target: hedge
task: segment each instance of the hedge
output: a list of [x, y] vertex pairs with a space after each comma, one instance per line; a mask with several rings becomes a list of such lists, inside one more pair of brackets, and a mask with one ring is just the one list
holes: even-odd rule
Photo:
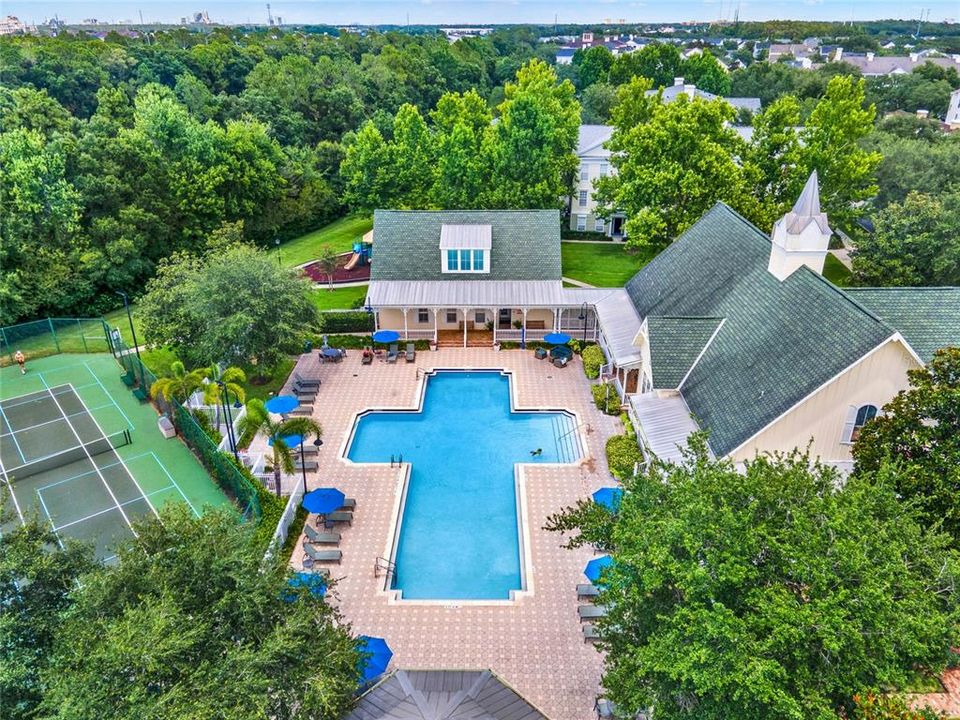
[[601, 384], [593, 385], [591, 389], [594, 401], [598, 409], [609, 415], [619, 415], [620, 411], [620, 399], [615, 388], [611, 385], [603, 383]]
[[590, 345], [582, 349], [583, 366], [586, 377], [592, 379], [599, 378], [600, 368], [605, 362], [605, 357], [601, 348], [597, 345]]
[[620, 480], [625, 480], [633, 477], [636, 464], [643, 462], [643, 456], [635, 439], [625, 435], [617, 435], [609, 438], [606, 444], [606, 453], [608, 465], [612, 474]]
[[319, 313], [318, 331], [325, 334], [334, 333], [373, 332], [374, 328], [374, 320], [373, 315], [364, 311], [336, 311]]
[[573, 240], [600, 241], [613, 242], [613, 238], [601, 232], [589, 231], [579, 231], [566, 228], [561, 230], [561, 240]]

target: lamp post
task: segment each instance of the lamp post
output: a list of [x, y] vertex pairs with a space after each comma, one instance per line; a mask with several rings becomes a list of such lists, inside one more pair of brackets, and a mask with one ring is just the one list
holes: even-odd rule
[[224, 382], [218, 380], [217, 383], [221, 391], [221, 402], [224, 409], [227, 425], [227, 437], [229, 446], [237, 461], [239, 461], [239, 456], [234, 433], [232, 415], [229, 399], [229, 393]]
[[123, 298], [125, 309], [128, 316], [128, 320], [130, 328], [132, 340], [140, 368], [140, 382], [141, 388], [145, 388], [144, 369], [139, 351], [138, 343], [135, 332], [134, 325], [132, 321], [132, 314], [129, 305], [127, 293], [120, 291], [114, 291]]
[[[307, 491], [307, 485], [304, 455], [304, 448], [305, 436], [301, 436], [300, 450], [303, 487], [303, 494], [306, 495]], [[322, 439], [318, 437], [313, 441], [313, 445], [318, 448], [323, 445]]]
[[587, 318], [588, 306], [585, 301], [582, 305], [579, 317], [577, 318], [583, 322], [583, 342], [585, 343], [587, 339]]
[[277, 249], [278, 257], [278, 266], [282, 268], [282, 256], [280, 248], [281, 241], [280, 241], [279, 237], [275, 237], [274, 243]]
[[367, 304], [364, 308], [370, 318], [371, 324], [371, 350], [375, 349], [374, 348], [374, 342], [373, 337], [374, 329], [374, 309], [371, 305]]

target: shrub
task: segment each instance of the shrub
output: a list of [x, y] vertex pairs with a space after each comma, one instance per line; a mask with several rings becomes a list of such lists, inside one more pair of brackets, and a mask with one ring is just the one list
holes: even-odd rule
[[561, 239], [566, 240], [608, 241], [613, 242], [612, 238], [601, 232], [589, 231], [578, 231], [565, 228], [561, 230]]
[[625, 480], [633, 477], [636, 464], [642, 463], [643, 457], [635, 438], [624, 435], [617, 435], [609, 438], [606, 444], [606, 456], [611, 473], [620, 480]]
[[611, 385], [604, 383], [592, 386], [592, 395], [597, 408], [606, 414], [611, 415], [618, 415], [620, 412], [620, 400], [615, 388]]
[[261, 507], [262, 515], [253, 533], [254, 542], [265, 552], [281, 518], [287, 502], [285, 498], [279, 498], [268, 490], [252, 473], [248, 468], [241, 463], [237, 462], [233, 456], [229, 455], [229, 459], [240, 471], [255, 489]]
[[218, 447], [223, 438], [221, 433], [213, 427], [212, 423], [207, 413], [201, 410], [193, 409], [191, 414], [197, 424], [216, 446]]
[[599, 377], [601, 367], [605, 361], [605, 357], [601, 348], [597, 345], [592, 345], [585, 347], [582, 351], [583, 367], [586, 376], [591, 379], [595, 379]]
[[318, 329], [320, 333], [340, 333], [363, 332], [373, 332], [374, 326], [373, 316], [365, 311], [338, 311], [321, 313], [318, 323]]

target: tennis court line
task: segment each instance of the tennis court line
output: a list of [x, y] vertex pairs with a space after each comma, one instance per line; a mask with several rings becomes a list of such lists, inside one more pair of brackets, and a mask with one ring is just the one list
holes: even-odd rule
[[8, 419], [3, 411], [3, 403], [0, 401], [0, 413], [3, 417], [4, 422], [11, 431], [10, 434], [23, 463], [26, 463], [26, 459], [20, 446], [16, 439], [14, 430]]
[[[86, 447], [83, 443], [79, 435], [73, 425], [69, 423], [68, 419], [68, 424], [70, 428], [77, 440], [81, 447], [83, 447], [87, 455], [89, 460], [96, 470], [101, 480], [106, 488], [108, 493], [114, 501], [121, 514], [128, 525], [135, 534], [137, 534], [132, 529], [132, 525], [129, 519], [124, 512], [118, 500], [113, 492], [112, 488], [110, 487], [102, 473], [100, 471]], [[54, 401], [63, 416], [67, 418], [67, 415], [60, 404], [52, 390], [51, 390], [48, 385], [47, 389], [51, 397]], [[102, 434], [102, 429], [99, 428], [99, 425], [94, 417], [95, 423]], [[46, 383], [41, 374], [41, 381], [46, 387]], [[155, 508], [153, 513], [156, 513]], [[82, 399], [80, 399], [82, 405]], [[140, 489], [142, 495], [142, 489]], [[136, 481], [134, 480], [134, 481], [136, 485]], [[152, 505], [149, 506], [152, 508]], [[91, 414], [91, 418], [93, 417]], [[138, 487], [139, 490], [139, 484]]]
[[[46, 490], [90, 475], [95, 473], [95, 470], [88, 470], [69, 477], [49, 483], [36, 489], [39, 490]], [[108, 469], [120, 465], [120, 462], [115, 462], [100, 467], [102, 469]], [[146, 452], [132, 459], [137, 459], [152, 453]]]
[[[12, 436], [18, 433], [23, 433], [54, 423], [63, 421], [66, 418], [62, 416], [41, 423], [18, 429], [9, 433], [5, 433], [0, 437], [4, 437], [8, 435]], [[82, 412], [75, 413], [65, 416], [69, 422], [69, 418], [91, 413], [92, 411], [111, 407], [111, 404], [105, 404], [91, 408], [87, 408]], [[52, 453], [45, 457], [49, 457], [58, 453]], [[25, 457], [23, 462], [26, 462]], [[9, 427], [9, 421], [7, 423]]]
[[135, 427], [129, 418], [119, 406], [114, 399], [112, 394], [108, 391], [99, 378], [89, 366], [87, 362], [83, 360], [83, 364], [95, 381], [101, 388], [110, 400], [113, 405], [121, 414], [131, 429]]
[[[63, 550], [64, 544], [57, 530], [56, 526], [43, 498], [41, 494], [38, 491], [37, 495], [51, 528], [53, 531], [58, 543]], [[22, 518], [20, 522], [23, 522]]]
[[21, 508], [13, 490], [13, 486], [9, 479], [6, 469], [0, 461], [0, 473], [2, 473], [9, 495], [13, 501], [14, 506], [21, 523], [22, 525], [24, 522], [24, 516]]
[[[52, 517], [50, 518], [54, 531], [57, 532], [113, 511], [115, 507], [109, 507], [104, 509], [60, 526], [53, 525]], [[126, 506], [138, 502], [142, 499], [146, 500], [149, 506], [153, 507], [149, 500], [148, 496], [144, 495], [143, 498], [134, 498], [118, 505], [118, 507]], [[167, 491], [176, 487], [174, 484], [157, 490], [150, 493], [152, 495]]]
[[[196, 508], [173, 477], [171, 475], [164, 464], [156, 455], [154, 451], [149, 451], [149, 454], [152, 455], [157, 463], [171, 482], [173, 486], [175, 486], [180, 494], [188, 505], [195, 516], [199, 518], [200, 514]], [[142, 454], [146, 455], [147, 453]]]

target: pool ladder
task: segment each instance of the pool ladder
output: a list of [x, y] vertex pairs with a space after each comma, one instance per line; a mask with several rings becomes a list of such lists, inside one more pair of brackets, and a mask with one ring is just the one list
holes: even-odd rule
[[402, 466], [403, 462], [403, 457], [402, 452], [396, 456], [391, 453], [390, 460], [390, 468], [398, 467]]
[[380, 577], [382, 574], [388, 577], [396, 574], [396, 565], [392, 562], [382, 557], [377, 557], [375, 561], [374, 573], [375, 577]]

